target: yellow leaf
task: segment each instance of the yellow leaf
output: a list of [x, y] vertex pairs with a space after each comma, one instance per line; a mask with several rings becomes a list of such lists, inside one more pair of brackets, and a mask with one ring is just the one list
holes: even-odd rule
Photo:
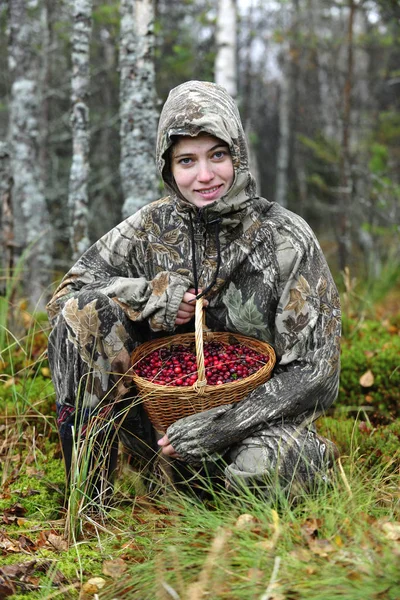
[[107, 581], [100, 577], [93, 577], [83, 584], [82, 588], [82, 592], [86, 594], [97, 594], [99, 590], [103, 588], [106, 582]]
[[42, 376], [46, 378], [50, 378], [51, 376], [50, 371], [48, 367], [43, 367], [41, 370], [41, 372]]
[[359, 382], [361, 386], [366, 388], [371, 387], [373, 386], [374, 382], [374, 376], [371, 370], [368, 370], [360, 377]]
[[334, 538], [334, 543], [339, 547], [343, 547], [344, 544], [342, 539], [340, 535], [336, 535]]

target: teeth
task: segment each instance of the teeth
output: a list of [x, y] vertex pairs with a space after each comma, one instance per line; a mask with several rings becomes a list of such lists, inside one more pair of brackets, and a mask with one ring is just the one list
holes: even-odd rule
[[215, 191], [220, 187], [218, 186], [216, 186], [216, 187], [208, 189], [203, 189], [197, 191], [200, 193], [211, 193]]

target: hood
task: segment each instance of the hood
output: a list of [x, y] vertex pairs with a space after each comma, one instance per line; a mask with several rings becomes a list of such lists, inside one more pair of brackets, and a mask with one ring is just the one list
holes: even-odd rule
[[193, 137], [202, 132], [215, 136], [228, 144], [232, 158], [234, 170], [234, 179], [231, 187], [227, 194], [206, 208], [207, 212], [221, 215], [243, 210], [247, 202], [256, 195], [255, 181], [249, 171], [247, 145], [241, 119], [235, 102], [223, 87], [211, 82], [189, 81], [171, 90], [161, 112], [158, 129], [156, 156], [157, 166], [163, 180], [168, 193], [176, 198], [181, 208], [187, 210], [188, 206], [196, 208], [182, 197], [173, 179], [166, 153], [172, 144], [172, 136], [180, 135]]

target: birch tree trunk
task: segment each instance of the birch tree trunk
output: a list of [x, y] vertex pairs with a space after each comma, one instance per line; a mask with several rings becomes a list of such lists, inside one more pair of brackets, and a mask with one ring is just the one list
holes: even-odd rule
[[13, 267], [13, 249], [14, 241], [13, 220], [11, 200], [12, 182], [9, 150], [6, 143], [0, 141], [0, 199], [1, 221], [1, 269], [2, 275], [1, 279], [0, 292], [4, 296], [7, 283], [7, 277]]
[[295, 123], [291, 122], [291, 114], [294, 102], [293, 101], [297, 91], [297, 85], [295, 79], [295, 67], [294, 63], [297, 55], [296, 47], [298, 35], [299, 18], [299, 13], [300, 9], [298, 0], [293, 0], [292, 6], [281, 10], [287, 10], [290, 24], [287, 36], [289, 41], [284, 44], [282, 52], [283, 58], [283, 64], [280, 82], [279, 111], [279, 142], [277, 154], [277, 170], [275, 200], [282, 206], [288, 207], [288, 190], [289, 166], [292, 137], [292, 128]]
[[155, 163], [155, 153], [157, 122], [154, 57], [154, 9], [153, 0], [120, 0], [121, 20], [120, 49], [119, 61], [120, 73], [120, 121], [121, 159], [120, 166], [121, 182], [124, 196], [123, 217], [127, 217], [157, 197], [158, 179]]
[[[24, 273], [25, 292], [28, 296], [30, 305], [43, 310], [46, 303], [46, 294], [50, 281], [52, 259], [51, 254], [52, 245], [48, 211], [44, 194], [39, 161], [39, 131], [38, 122], [40, 102], [37, 83], [39, 79], [38, 56], [37, 47], [40, 42], [40, 24], [33, 14], [28, 15], [25, 0], [9, 0], [9, 70], [13, 79], [11, 91], [9, 132], [11, 161], [11, 172], [14, 183], [13, 198], [14, 230], [16, 249], [20, 253], [27, 251]], [[31, 1], [29, 7], [33, 11], [36, 7], [35, 2]]]
[[[288, 74], [289, 66], [286, 64], [281, 76], [280, 85], [279, 110], [279, 143], [277, 157], [277, 169], [275, 201], [283, 207], [287, 207], [288, 181], [289, 154], [290, 142], [290, 118], [289, 114], [290, 106], [290, 100], [289, 81]], [[285, 58], [286, 63], [291, 59]]]
[[69, 184], [69, 197], [68, 201], [71, 227], [70, 240], [73, 261], [77, 259], [90, 245], [88, 230], [88, 206], [89, 202], [88, 185], [90, 168], [89, 161], [89, 147], [90, 141], [88, 100], [90, 88], [90, 43], [92, 24], [92, 0], [72, 0], [73, 22], [72, 45], [72, 89], [71, 93], [72, 111], [71, 116], [73, 153]]
[[348, 5], [349, 10], [347, 38], [346, 78], [343, 91], [342, 143], [340, 165], [340, 183], [339, 210], [337, 228], [337, 235], [339, 254], [339, 267], [343, 272], [348, 263], [351, 247], [349, 214], [348, 214], [351, 204], [352, 183], [351, 176], [350, 145], [351, 121], [353, 79], [354, 73], [353, 44], [353, 37], [354, 21], [356, 6], [353, 0], [349, 0]]
[[237, 9], [235, 0], [218, 0], [218, 10], [216, 34], [216, 38], [217, 52], [215, 62], [215, 82], [225, 88], [232, 97], [236, 98], [237, 94], [237, 62], [236, 58], [237, 36]]

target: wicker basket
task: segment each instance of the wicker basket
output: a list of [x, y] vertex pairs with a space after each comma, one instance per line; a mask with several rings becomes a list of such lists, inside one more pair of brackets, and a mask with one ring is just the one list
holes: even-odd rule
[[[236, 402], [247, 396], [254, 389], [265, 382], [270, 378], [276, 359], [274, 350], [268, 343], [252, 338], [228, 332], [212, 332], [206, 329], [203, 312], [203, 299], [196, 301], [195, 333], [181, 334], [150, 341], [139, 346], [132, 354], [132, 366], [155, 350], [177, 344], [189, 347], [195, 342], [197, 363], [198, 379], [193, 386], [167, 386], [156, 384], [140, 376], [134, 371], [132, 377], [151, 422], [157, 431], [164, 432], [173, 423], [181, 418], [222, 405]], [[265, 355], [270, 356], [268, 362], [256, 372], [243, 379], [219, 385], [207, 385], [205, 373], [203, 345], [203, 339], [207, 341], [215, 341], [227, 344], [238, 342]]]

